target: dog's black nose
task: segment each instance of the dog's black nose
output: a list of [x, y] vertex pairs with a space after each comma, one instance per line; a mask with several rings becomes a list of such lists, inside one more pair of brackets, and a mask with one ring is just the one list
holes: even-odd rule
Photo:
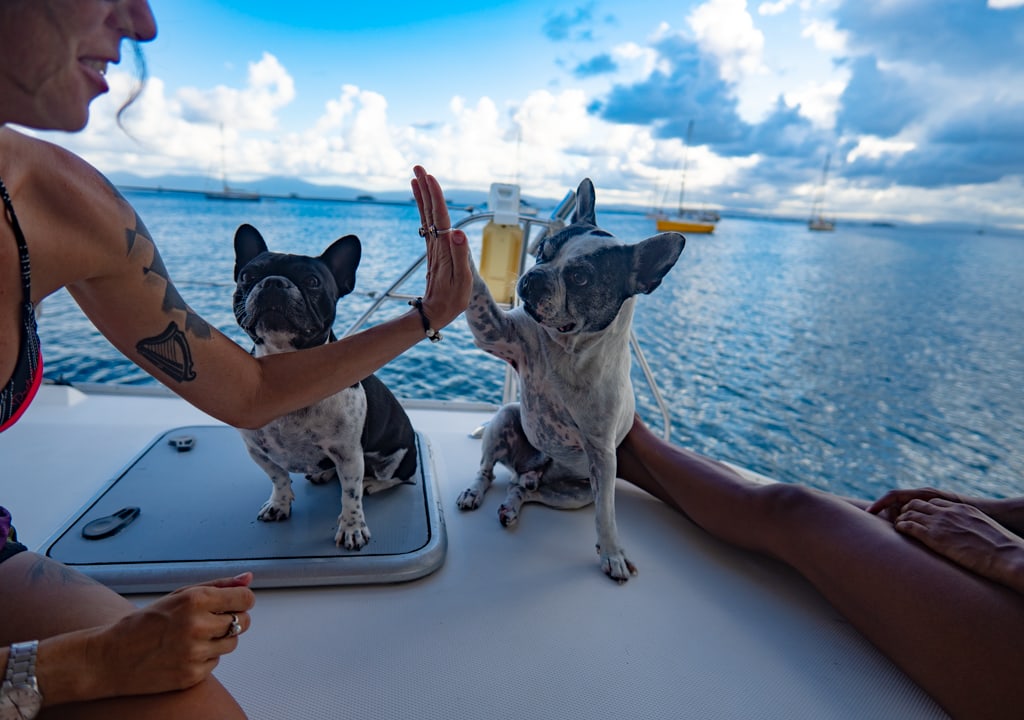
[[288, 282], [285, 278], [278, 276], [270, 276], [263, 279], [260, 284], [263, 289], [282, 289], [287, 287]]

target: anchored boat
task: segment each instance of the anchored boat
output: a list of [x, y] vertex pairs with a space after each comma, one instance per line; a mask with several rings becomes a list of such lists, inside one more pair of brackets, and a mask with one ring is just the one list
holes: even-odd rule
[[693, 129], [692, 119], [688, 124], [681, 177], [677, 210], [673, 215], [662, 210], [652, 213], [656, 228], [660, 232], [676, 231], [686, 234], [712, 234], [720, 218], [720, 214], [716, 211], [706, 210], [686, 210], [684, 204], [686, 179], [688, 164], [688, 155]]

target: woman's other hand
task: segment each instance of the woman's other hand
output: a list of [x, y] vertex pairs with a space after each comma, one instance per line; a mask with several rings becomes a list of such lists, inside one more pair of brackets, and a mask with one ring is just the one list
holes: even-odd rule
[[980, 575], [1020, 590], [1024, 587], [1024, 541], [977, 508], [972, 505], [937, 497], [928, 500], [912, 499], [901, 507], [893, 523], [897, 531], [916, 539], [935, 552]]
[[939, 498], [953, 502], [968, 502], [967, 500], [956, 494], [929, 487], [922, 488], [900, 489], [890, 491], [876, 501], [867, 508], [868, 512], [879, 515], [893, 523], [902, 510], [903, 506], [913, 499], [918, 499], [926, 501]]
[[226, 578], [179, 589], [128, 615], [112, 625], [96, 631], [94, 639], [97, 661], [94, 665], [100, 672], [97, 681], [104, 684], [88, 694], [98, 697], [158, 693], [191, 687], [208, 677], [223, 655], [231, 652], [238, 646], [238, 636], [249, 628], [251, 621], [248, 611], [254, 606], [255, 596], [249, 586], [253, 574], [246, 573], [233, 578]]

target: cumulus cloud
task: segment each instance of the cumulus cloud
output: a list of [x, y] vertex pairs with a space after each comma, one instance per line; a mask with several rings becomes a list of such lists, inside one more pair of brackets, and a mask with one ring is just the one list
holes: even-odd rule
[[764, 46], [764, 34], [755, 27], [747, 8], [746, 0], [711, 0], [695, 8], [688, 18], [688, 22], [702, 51], [716, 58], [720, 67], [723, 81], [736, 82], [747, 76], [763, 73], [762, 57]]
[[607, 75], [615, 73], [618, 69], [618, 66], [611, 55], [607, 53], [602, 53], [577, 66], [573, 73], [578, 77], [587, 77], [599, 75]]
[[931, 188], [997, 181], [1024, 173], [1021, 149], [1024, 136], [1024, 73], [1018, 59], [1024, 55], [1024, 16], [988, 10], [954, 0], [912, 0], [900, 3], [869, 4], [849, 1], [837, 9], [837, 26], [848, 34], [853, 76], [841, 99], [840, 124], [847, 132], [916, 143], [912, 151], [878, 156], [856, 152], [844, 172], [863, 181]]
[[218, 86], [209, 90], [201, 90], [197, 88], [183, 88], [178, 96], [185, 119], [195, 122], [205, 122], [229, 125], [237, 129], [272, 130], [277, 126], [276, 112], [290, 103], [295, 97], [294, 81], [276, 58], [265, 52], [260, 60], [249, 65], [247, 87], [240, 89]]
[[592, 25], [594, 20], [593, 13], [596, 2], [591, 2], [577, 7], [571, 11], [552, 14], [550, 13], [543, 26], [543, 32], [548, 39], [559, 42], [571, 39], [580, 40], [590, 40], [593, 35]]

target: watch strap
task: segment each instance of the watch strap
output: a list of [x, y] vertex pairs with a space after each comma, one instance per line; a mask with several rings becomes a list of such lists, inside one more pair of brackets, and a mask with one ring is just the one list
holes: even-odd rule
[[[10, 647], [6, 671], [0, 691], [0, 699], [4, 698], [13, 688], [28, 688], [41, 700], [35, 671], [38, 646], [38, 640], [14, 643]], [[30, 715], [21, 715], [25, 718], [33, 718], [38, 711], [38, 702], [35, 707], [30, 710]]]

